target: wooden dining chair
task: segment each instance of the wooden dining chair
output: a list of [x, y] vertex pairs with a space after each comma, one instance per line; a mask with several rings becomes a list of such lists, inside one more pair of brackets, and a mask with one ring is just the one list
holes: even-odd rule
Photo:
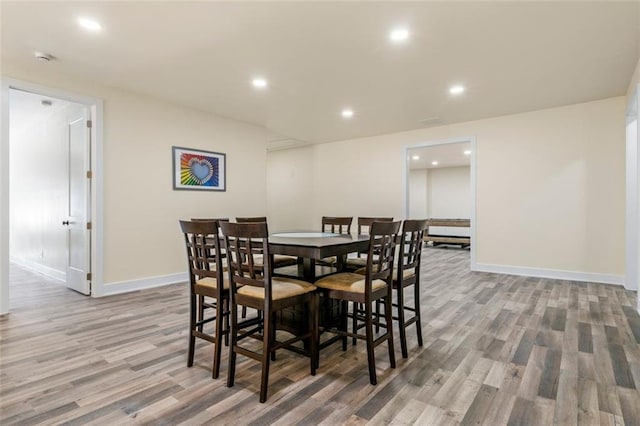
[[[294, 256], [280, 255], [273, 255], [272, 266], [274, 269], [289, 266], [298, 265], [298, 258]], [[267, 217], [236, 217], [236, 223], [267, 223]]]
[[[353, 217], [335, 217], [323, 216], [321, 224], [321, 232], [340, 234], [351, 234], [351, 226], [353, 221]], [[316, 260], [316, 264], [320, 266], [330, 266], [334, 268], [338, 268], [338, 260], [336, 256], [328, 257]]]
[[[371, 227], [374, 221], [391, 222], [393, 221], [393, 217], [358, 217], [357, 224], [357, 236], [368, 235]], [[346, 266], [347, 270], [355, 270], [361, 268], [366, 267], [366, 252], [359, 252], [353, 257], [347, 257], [346, 262]]]
[[261, 217], [236, 217], [236, 222], [238, 223], [242, 223], [261, 222], [267, 222], [267, 218], [263, 216]]
[[[345, 272], [332, 275], [319, 279], [315, 284], [326, 298], [342, 302], [343, 306], [340, 328], [324, 329], [343, 337], [343, 350], [346, 350], [346, 343], [347, 337], [353, 337], [366, 341], [370, 384], [377, 384], [374, 348], [387, 340], [391, 368], [395, 368], [395, 358], [393, 342], [392, 319], [392, 277], [396, 239], [402, 222], [374, 222], [371, 227], [366, 270], [364, 276], [356, 273]], [[358, 334], [359, 326], [350, 333], [347, 329], [347, 311], [344, 305], [349, 302], [358, 303], [364, 305], [364, 315], [358, 316], [357, 320], [362, 321], [365, 334]], [[374, 317], [372, 304], [379, 300], [383, 301], [385, 308], [385, 314], [381, 317]], [[379, 325], [385, 329], [384, 333], [374, 339], [374, 325]], [[383, 317], [385, 322], [380, 322]]]
[[[357, 232], [358, 236], [369, 234], [373, 222], [377, 221], [386, 222], [392, 222], [394, 217], [358, 217], [357, 224]], [[364, 252], [358, 252], [347, 257], [346, 259], [345, 270], [353, 272], [366, 267], [367, 262], [366, 251]], [[363, 307], [355, 302], [352, 307], [353, 330], [355, 331], [357, 326], [356, 315], [363, 313]], [[356, 345], [358, 339], [354, 338], [352, 340], [353, 345]]]
[[[304, 351], [292, 344], [306, 339], [309, 347], [310, 373], [315, 376], [317, 366], [318, 296], [315, 285], [292, 278], [272, 277], [268, 241], [268, 230], [266, 222], [252, 222], [250, 223], [221, 223], [229, 263], [228, 276], [230, 284], [231, 318], [231, 338], [227, 387], [233, 387], [235, 379], [236, 355], [240, 354], [261, 362], [262, 366], [260, 392], [260, 402], [265, 402], [267, 398], [268, 381], [271, 355], [279, 348], [288, 348], [300, 353]], [[307, 330], [283, 342], [276, 341], [276, 314], [284, 309], [303, 304], [307, 305]], [[238, 323], [237, 306], [247, 306], [263, 312], [262, 324], [247, 329]], [[246, 337], [254, 337], [262, 340], [262, 351], [258, 352], [240, 344]], [[256, 256], [260, 256], [261, 260], [256, 262]]]
[[[397, 317], [393, 318], [398, 321], [402, 356], [408, 358], [406, 330], [410, 325], [415, 323], [417, 332], [418, 346], [423, 347], [421, 323], [420, 292], [420, 277], [421, 257], [424, 234], [428, 226], [428, 220], [404, 220], [398, 252], [398, 265], [393, 274], [393, 288], [396, 295], [396, 302], [392, 305], [397, 308]], [[408, 306], [405, 302], [405, 290], [413, 285], [413, 306]], [[407, 312], [412, 316], [406, 317]]]
[[[190, 294], [190, 323], [187, 367], [193, 367], [196, 337], [212, 342], [214, 346], [212, 377], [216, 379], [219, 375], [221, 352], [221, 336], [228, 336], [229, 296], [229, 285], [224, 279], [219, 232], [219, 222], [215, 220], [201, 221], [179, 221], [184, 237], [188, 262]], [[204, 325], [215, 320], [214, 334], [204, 332]], [[204, 317], [210, 311], [216, 311], [212, 316]]]
[[353, 221], [353, 217], [336, 217], [322, 216], [322, 232], [327, 232], [341, 234], [351, 234], [351, 226]]

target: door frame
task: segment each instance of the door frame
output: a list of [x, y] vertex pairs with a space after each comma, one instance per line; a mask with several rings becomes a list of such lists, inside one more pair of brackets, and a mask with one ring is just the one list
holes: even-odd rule
[[437, 140], [433, 140], [412, 145], [405, 146], [402, 151], [403, 155], [403, 207], [405, 218], [408, 218], [410, 213], [410, 202], [409, 197], [410, 187], [409, 183], [410, 173], [410, 163], [409, 150], [440, 145], [460, 143], [469, 143], [471, 147], [470, 164], [470, 190], [471, 196], [470, 233], [471, 240], [470, 251], [470, 270], [477, 270], [476, 254], [478, 247], [478, 241], [476, 237], [476, 206], [477, 202], [476, 195], [476, 165], [477, 151], [476, 138], [473, 136], [467, 136]]
[[103, 133], [103, 100], [98, 98], [18, 80], [3, 77], [1, 83], [0, 121], [1, 125], [0, 162], [0, 234], [4, 236], [0, 241], [0, 314], [5, 314], [9, 312], [9, 234], [10, 230], [9, 211], [10, 190], [9, 181], [9, 149], [10, 145], [9, 136], [9, 90], [16, 89], [85, 105], [89, 108], [92, 122], [91, 135], [91, 165], [92, 169], [91, 190], [91, 212], [90, 219], [92, 224], [91, 251], [90, 261], [92, 278], [91, 283], [91, 295], [98, 298], [104, 294], [103, 281]]
[[[637, 85], [628, 97], [629, 101], [625, 110], [626, 164], [626, 210], [625, 233], [626, 237], [625, 264], [625, 289], [640, 290], [640, 218], [640, 198], [637, 194], [640, 185], [640, 85]], [[630, 140], [627, 130], [635, 121], [636, 140]], [[635, 144], [634, 149], [629, 149], [630, 144]], [[640, 312], [640, 297], [637, 308]]]

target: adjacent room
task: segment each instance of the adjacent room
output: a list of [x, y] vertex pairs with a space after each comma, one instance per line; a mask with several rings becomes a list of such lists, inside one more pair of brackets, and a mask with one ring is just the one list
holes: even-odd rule
[[640, 421], [640, 177], [639, 168], [640, 4], [635, 1], [289, 2], [165, 1], [4, 1], [0, 1], [0, 132], [0, 424], [198, 424], [635, 425]]

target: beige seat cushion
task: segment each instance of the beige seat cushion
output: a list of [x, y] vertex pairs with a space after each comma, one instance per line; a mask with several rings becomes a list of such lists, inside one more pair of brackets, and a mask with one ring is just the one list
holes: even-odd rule
[[367, 261], [367, 257], [350, 257], [352, 258], [347, 258], [346, 263], [349, 266], [353, 268], [361, 268], [366, 267]]
[[[273, 255], [273, 268], [276, 268], [286, 266], [296, 265], [298, 261], [298, 258], [294, 256], [282, 255]], [[254, 255], [254, 262], [260, 267], [263, 263], [263, 255]]]
[[[411, 268], [412, 269], [405, 269], [403, 272], [403, 280], [405, 280], [415, 276], [415, 269]], [[366, 273], [366, 268], [361, 268], [357, 270], [356, 269], [355, 273], [361, 275], [365, 275]], [[397, 277], [398, 272], [397, 267], [394, 267], [392, 278], [395, 280]]]
[[[195, 290], [196, 294], [209, 295], [214, 296], [217, 289], [217, 282], [216, 278], [210, 277], [205, 277], [196, 281], [195, 286]], [[223, 289], [226, 290], [229, 288], [228, 280], [223, 280]]]
[[[362, 275], [354, 273], [339, 273], [325, 277], [315, 282], [315, 285], [320, 288], [356, 293], [364, 293], [365, 289], [365, 280]], [[385, 287], [386, 283], [382, 280], [374, 280], [372, 283], [372, 289], [375, 290]]]
[[[272, 279], [272, 296], [273, 300], [281, 299], [296, 296], [315, 291], [316, 290], [316, 286], [300, 280], [278, 277]], [[238, 289], [238, 294], [240, 294], [261, 299], [265, 297], [265, 291], [263, 288], [246, 285]]]
[[316, 264], [322, 266], [322, 265], [335, 267], [337, 264], [337, 257], [335, 256], [332, 256], [328, 257], [316, 260]]

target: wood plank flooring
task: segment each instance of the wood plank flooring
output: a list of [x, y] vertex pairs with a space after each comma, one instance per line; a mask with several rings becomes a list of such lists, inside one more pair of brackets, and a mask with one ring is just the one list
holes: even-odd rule
[[188, 299], [186, 285], [176, 285], [98, 299], [87, 298], [18, 268], [12, 268], [11, 314], [0, 318], [0, 423], [4, 425], [67, 424], [121, 425], [126, 424], [190, 425], [205, 424], [267, 425], [319, 424], [518, 425], [640, 425], [640, 317], [636, 309], [636, 294], [619, 286], [468, 272], [469, 251], [427, 247], [423, 254], [422, 297], [424, 348], [417, 347], [414, 329], [409, 330], [409, 359], [401, 359], [396, 341], [398, 368], [390, 369], [385, 344], [376, 351], [378, 386], [369, 385], [366, 353], [362, 342], [343, 353], [338, 343], [322, 351], [318, 375], [309, 377], [307, 359], [283, 350], [272, 365], [268, 403], [258, 403], [260, 365], [239, 355], [235, 387], [226, 389], [227, 354], [224, 346], [221, 379], [211, 380], [212, 344], [198, 343], [194, 368], [186, 368]]

